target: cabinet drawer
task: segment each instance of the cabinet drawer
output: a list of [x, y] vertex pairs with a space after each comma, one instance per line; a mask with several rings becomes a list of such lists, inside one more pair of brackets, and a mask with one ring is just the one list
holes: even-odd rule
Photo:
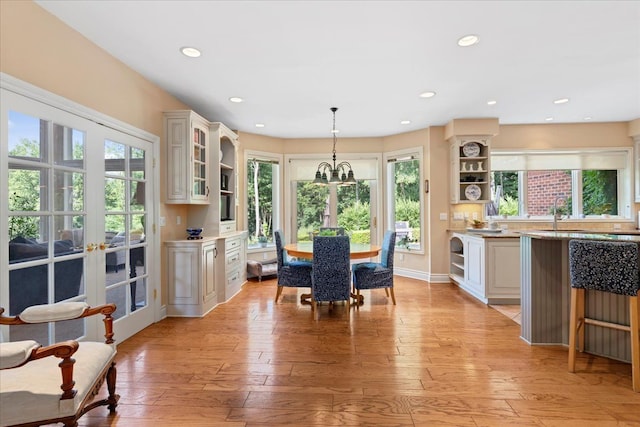
[[241, 257], [240, 252], [241, 251], [237, 250], [233, 252], [228, 252], [226, 255], [226, 270], [229, 271], [240, 264]]
[[225, 221], [220, 223], [220, 234], [225, 234], [230, 233], [236, 231], [236, 225], [235, 221]]
[[225, 247], [227, 253], [228, 253], [239, 250], [241, 244], [241, 240], [238, 236], [233, 238], [229, 239], [226, 240]]
[[233, 285], [239, 283], [241, 279], [241, 275], [240, 270], [236, 270], [228, 274], [227, 279], [227, 284], [229, 285]]

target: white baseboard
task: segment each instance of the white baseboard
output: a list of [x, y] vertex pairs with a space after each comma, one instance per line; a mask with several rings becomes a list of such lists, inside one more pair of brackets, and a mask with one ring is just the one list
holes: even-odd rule
[[429, 282], [432, 283], [450, 283], [450, 279], [448, 274], [432, 274], [428, 272], [416, 270], [401, 268], [394, 267], [394, 274], [402, 277], [406, 277]]
[[162, 305], [160, 308], [160, 318], [157, 320], [159, 321], [167, 318], [167, 307], [166, 305]]

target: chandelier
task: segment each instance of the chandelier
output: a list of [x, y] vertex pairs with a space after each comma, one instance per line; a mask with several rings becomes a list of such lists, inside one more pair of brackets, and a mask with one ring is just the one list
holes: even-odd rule
[[[336, 151], [337, 133], [335, 125], [335, 114], [338, 109], [337, 107], [330, 108], [333, 114], [333, 126], [332, 130], [333, 138], [333, 149], [332, 153], [333, 165], [327, 162], [322, 162], [318, 165], [313, 184], [320, 185], [334, 184], [347, 185], [357, 184], [356, 183], [351, 165], [345, 161], [341, 162], [336, 165]], [[327, 171], [330, 177], [331, 178], [327, 179]]]

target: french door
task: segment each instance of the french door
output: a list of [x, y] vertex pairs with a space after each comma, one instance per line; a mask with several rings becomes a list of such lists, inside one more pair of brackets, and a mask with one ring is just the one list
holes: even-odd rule
[[[64, 301], [86, 301], [90, 306], [113, 301], [117, 306], [115, 328], [116, 340], [122, 341], [154, 321], [154, 309], [150, 302], [152, 275], [150, 249], [156, 244], [147, 227], [153, 217], [152, 143], [2, 88], [1, 122], [2, 126], [0, 160], [1, 191], [0, 218], [0, 263], [5, 267], [0, 274], [0, 305], [14, 315], [31, 305]], [[88, 318], [76, 321], [32, 326], [25, 336], [17, 336], [18, 329], [3, 330], [4, 340], [35, 339], [41, 343], [84, 337], [100, 339], [104, 332], [99, 319]]]

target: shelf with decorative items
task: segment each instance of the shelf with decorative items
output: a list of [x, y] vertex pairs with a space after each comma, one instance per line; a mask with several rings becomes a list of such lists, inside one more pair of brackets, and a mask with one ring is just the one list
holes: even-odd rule
[[450, 165], [451, 169], [451, 203], [487, 203], [491, 198], [490, 183], [490, 136], [458, 136], [451, 139]]

